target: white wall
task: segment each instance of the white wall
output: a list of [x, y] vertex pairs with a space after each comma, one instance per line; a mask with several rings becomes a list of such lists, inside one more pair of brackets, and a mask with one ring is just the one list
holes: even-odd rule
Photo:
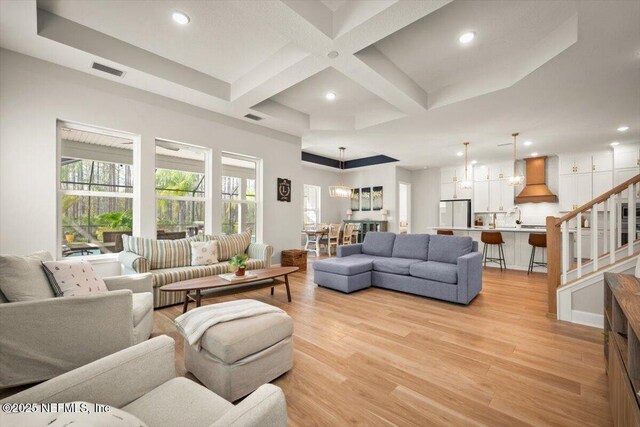
[[329, 186], [338, 184], [340, 179], [339, 170], [332, 170], [328, 167], [316, 166], [303, 161], [302, 172], [302, 184], [315, 185], [321, 187], [321, 221], [324, 223], [341, 223], [343, 219], [346, 219], [346, 211], [349, 207], [350, 203], [347, 199], [333, 198], [329, 197]]
[[411, 182], [412, 186], [411, 190], [411, 209], [412, 213], [411, 217], [412, 225], [411, 229], [412, 233], [433, 233], [432, 227], [438, 226], [439, 218], [440, 184], [441, 176], [439, 168], [428, 168], [430, 169], [417, 170], [411, 172]]
[[[274, 262], [279, 262], [280, 250], [298, 247], [302, 217], [302, 177], [300, 139], [119, 84], [6, 50], [0, 50], [0, 57], [0, 249], [1, 253], [24, 254], [41, 249], [57, 253], [56, 178], [56, 119], [108, 128], [141, 135], [142, 153], [146, 152], [143, 189], [153, 189], [153, 158], [155, 154], [155, 137], [212, 148], [215, 174], [219, 176], [221, 151], [228, 151], [263, 158], [263, 241], [275, 246]], [[148, 236], [155, 227], [155, 209], [147, 206], [155, 202], [152, 190], [142, 192], [145, 216], [142, 229]], [[285, 203], [276, 201], [276, 181], [278, 177], [292, 179], [292, 203]], [[219, 230], [221, 205], [216, 196], [214, 200], [213, 218], [208, 218], [214, 225], [214, 231]], [[220, 178], [214, 176], [214, 188], [220, 188]]]
[[[378, 186], [383, 186], [383, 208], [388, 210], [388, 231], [398, 232], [397, 211], [397, 181], [396, 177], [398, 168], [392, 164], [383, 164], [345, 171], [345, 184], [354, 188], [358, 188]], [[379, 211], [354, 211], [353, 220], [382, 220], [382, 216]]]

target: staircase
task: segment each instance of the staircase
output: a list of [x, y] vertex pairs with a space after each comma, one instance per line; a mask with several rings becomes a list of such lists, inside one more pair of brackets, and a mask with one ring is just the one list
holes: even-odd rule
[[[559, 319], [601, 327], [602, 317], [589, 311], [584, 313], [575, 309], [576, 300], [588, 298], [599, 298], [592, 305], [601, 309], [603, 305], [603, 272], [632, 272], [640, 252], [640, 240], [636, 238], [636, 221], [635, 208], [629, 209], [626, 223], [622, 223], [622, 210], [628, 207], [636, 207], [640, 199], [640, 173], [620, 185], [560, 218], [551, 216], [546, 219], [547, 242], [548, 308], [549, 314]], [[583, 230], [590, 239], [587, 253], [583, 253]], [[589, 228], [583, 227], [583, 218], [590, 218]]]

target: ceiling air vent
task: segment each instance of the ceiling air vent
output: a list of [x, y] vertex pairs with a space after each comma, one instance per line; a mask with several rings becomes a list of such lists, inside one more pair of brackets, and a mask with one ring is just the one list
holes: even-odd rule
[[503, 143], [496, 145], [499, 147], [507, 146], [511, 146], [514, 144], [511, 142], [507, 142], [509, 143]]
[[259, 121], [263, 119], [264, 118], [248, 113], [250, 114], [246, 114], [244, 117], [255, 121]]
[[108, 66], [106, 65], [95, 62], [93, 62], [91, 68], [100, 71], [119, 77], [123, 77], [125, 73], [125, 72]]

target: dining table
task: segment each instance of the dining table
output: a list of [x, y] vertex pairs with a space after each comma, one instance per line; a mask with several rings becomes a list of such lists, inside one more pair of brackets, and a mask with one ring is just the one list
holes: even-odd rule
[[[328, 228], [326, 229], [318, 229], [320, 230], [312, 229], [306, 229], [302, 231], [306, 236], [305, 250], [312, 252], [319, 256], [321, 255], [321, 243], [323, 238], [327, 237], [329, 232]], [[328, 244], [326, 250], [328, 255]]]

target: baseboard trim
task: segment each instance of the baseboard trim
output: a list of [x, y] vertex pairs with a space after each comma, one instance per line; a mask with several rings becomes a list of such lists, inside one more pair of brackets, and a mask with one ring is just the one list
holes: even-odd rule
[[588, 326], [600, 328], [602, 329], [604, 326], [604, 316], [601, 314], [592, 313], [578, 310], [572, 310], [571, 315], [571, 322]]

